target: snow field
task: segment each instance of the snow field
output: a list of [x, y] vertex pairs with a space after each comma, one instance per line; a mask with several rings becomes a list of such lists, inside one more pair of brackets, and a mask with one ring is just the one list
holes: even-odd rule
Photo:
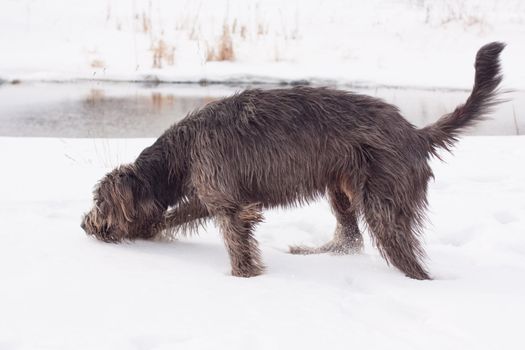
[[431, 162], [437, 179], [430, 186], [429, 225], [424, 235], [428, 267], [435, 279], [431, 281], [410, 280], [384, 262], [366, 237], [365, 253], [352, 256], [295, 256], [285, 253], [289, 244], [320, 244], [330, 239], [335, 222], [324, 200], [299, 209], [270, 211], [257, 231], [267, 269], [266, 275], [249, 279], [230, 277], [228, 258], [217, 231], [211, 223], [197, 236], [169, 242], [139, 242], [117, 245], [105, 244], [86, 236], [79, 226], [81, 214], [90, 208], [92, 186], [106, 172], [119, 163], [132, 160], [152, 139], [52, 139], [0, 138], [4, 168], [0, 188], [0, 221], [2, 225], [0, 252], [0, 273], [2, 280], [0, 291], [0, 348], [5, 349], [235, 349], [346, 348], [465, 349], [520, 349], [525, 287], [525, 184], [523, 177], [525, 154], [525, 137], [466, 137], [458, 144], [454, 155], [443, 155], [447, 163]]

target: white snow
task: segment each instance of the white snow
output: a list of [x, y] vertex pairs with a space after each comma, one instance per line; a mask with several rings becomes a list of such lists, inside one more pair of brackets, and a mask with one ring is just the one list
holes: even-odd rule
[[79, 226], [81, 214], [90, 207], [92, 185], [107, 171], [120, 162], [131, 161], [151, 139], [70, 139], [0, 138], [3, 165], [0, 186], [0, 277], [0, 349], [350, 349], [523, 349], [523, 316], [525, 312], [525, 136], [508, 137], [466, 137], [458, 144], [454, 155], [444, 155], [446, 162], [432, 161], [436, 177], [430, 188], [430, 224], [424, 233], [428, 267], [435, 279], [431, 281], [410, 280], [394, 268], [388, 267], [368, 240], [363, 254], [351, 256], [295, 256], [285, 253], [289, 244], [320, 244], [329, 239], [333, 230], [334, 220], [325, 201], [295, 210], [277, 210], [266, 213], [266, 222], [259, 227], [257, 233], [268, 269], [264, 276], [248, 279], [230, 277], [228, 258], [216, 229], [211, 224], [199, 236], [170, 242], [139, 242], [119, 245], [105, 244], [86, 236]]
[[[219, 0], [213, 1], [191, 0], [68, 0], [6, 0], [0, 6], [0, 78], [11, 80], [66, 80], [73, 79], [199, 81], [203, 79], [214, 81], [273, 81], [307, 79], [369, 85], [382, 84], [401, 86], [468, 88], [472, 85], [472, 65], [477, 49], [485, 43], [496, 40], [507, 42], [508, 46], [503, 55], [506, 88], [525, 88], [525, 72], [521, 67], [525, 59], [525, 3], [520, 0], [450, 0], [436, 1], [426, 0], [370, 1], [354, 0]], [[233, 56], [231, 61], [212, 61], [210, 52], [219, 53], [221, 41], [232, 45]], [[161, 53], [158, 65], [154, 65], [155, 52]]]

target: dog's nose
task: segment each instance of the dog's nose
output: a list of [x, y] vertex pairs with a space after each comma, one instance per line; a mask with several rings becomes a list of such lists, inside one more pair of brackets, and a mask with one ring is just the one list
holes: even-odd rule
[[80, 225], [81, 228], [85, 231], [86, 230], [86, 226], [84, 221], [82, 221]]

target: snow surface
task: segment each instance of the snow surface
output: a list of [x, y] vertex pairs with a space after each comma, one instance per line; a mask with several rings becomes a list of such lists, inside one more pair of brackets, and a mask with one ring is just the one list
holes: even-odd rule
[[107, 171], [117, 164], [132, 160], [152, 139], [66, 139], [0, 138], [3, 165], [0, 186], [0, 277], [0, 349], [350, 349], [523, 349], [523, 316], [525, 312], [525, 136], [505, 137], [465, 137], [457, 146], [454, 156], [445, 155], [446, 164], [435, 160], [432, 164], [436, 177], [430, 188], [430, 224], [425, 233], [428, 267], [435, 279], [431, 281], [411, 280], [385, 263], [367, 239], [364, 254], [349, 256], [295, 256], [285, 253], [289, 244], [321, 244], [330, 238], [335, 222], [325, 201], [299, 209], [270, 211], [257, 233], [268, 270], [264, 276], [247, 279], [230, 277], [228, 257], [216, 230], [212, 224], [198, 236], [170, 242], [139, 242], [119, 245], [105, 244], [86, 236], [79, 226], [81, 214], [90, 208], [92, 186]]
[[[518, 0], [441, 0], [403, 0], [393, 1], [371, 0], [220, 0], [212, 1], [190, 0], [67, 0], [3, 0], [0, 8], [0, 79], [46, 80], [92, 79], [115, 80], [152, 80], [197, 82], [203, 79], [211, 81], [258, 81], [273, 82], [297, 80], [332, 81], [369, 85], [382, 84], [401, 86], [468, 88], [472, 85], [472, 65], [477, 49], [487, 42], [498, 40], [509, 44], [503, 55], [506, 88], [525, 88], [525, 72], [522, 65], [525, 60], [525, 2]], [[221, 41], [231, 44], [233, 55], [231, 61], [211, 61], [208, 53], [220, 51]], [[154, 67], [154, 53], [162, 52], [159, 68]]]

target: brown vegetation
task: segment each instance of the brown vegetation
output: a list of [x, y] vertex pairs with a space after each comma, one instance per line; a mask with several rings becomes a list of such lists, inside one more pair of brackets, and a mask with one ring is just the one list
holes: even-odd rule
[[230, 28], [228, 24], [223, 24], [223, 31], [218, 43], [217, 47], [207, 47], [206, 61], [234, 61], [235, 56]]
[[168, 65], [173, 65], [175, 61], [175, 47], [167, 44], [163, 39], [159, 39], [152, 47], [153, 57], [153, 68], [162, 68], [164, 63]]

